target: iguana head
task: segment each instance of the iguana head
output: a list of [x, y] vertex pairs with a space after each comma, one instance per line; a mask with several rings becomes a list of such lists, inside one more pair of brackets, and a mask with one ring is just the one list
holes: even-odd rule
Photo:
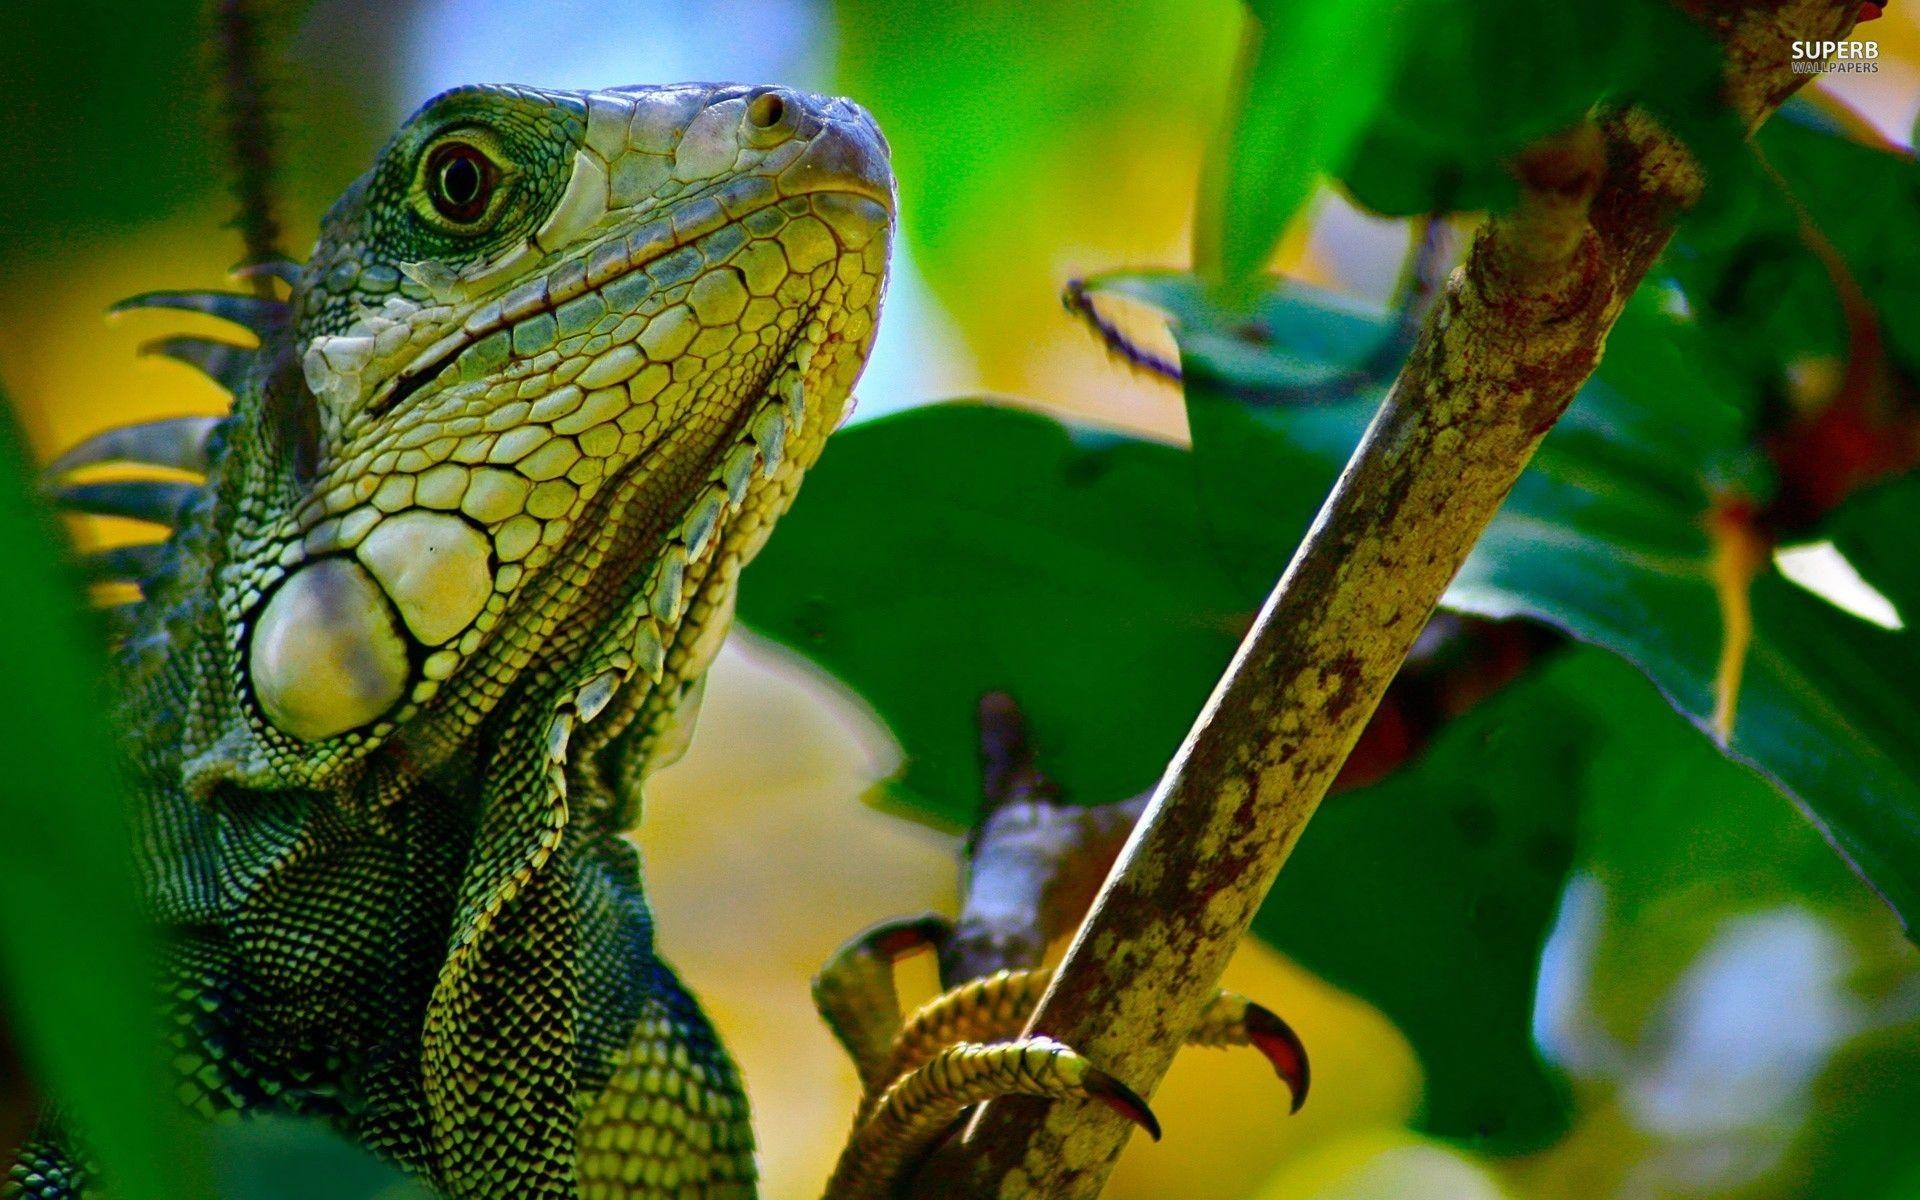
[[696, 674], [724, 626], [737, 567], [755, 551], [844, 411], [873, 336], [892, 232], [893, 188], [884, 142], [866, 113], [850, 103], [773, 87], [691, 85], [576, 94], [507, 87], [460, 88], [427, 102], [326, 216], [316, 250], [293, 284], [289, 319], [238, 404], [213, 468], [217, 633], [185, 728], [185, 784], [200, 793], [225, 780], [250, 786], [320, 786], [362, 766], [377, 751], [415, 771], [443, 762], [508, 696], [533, 693], [590, 721], [624, 692], [660, 691]]

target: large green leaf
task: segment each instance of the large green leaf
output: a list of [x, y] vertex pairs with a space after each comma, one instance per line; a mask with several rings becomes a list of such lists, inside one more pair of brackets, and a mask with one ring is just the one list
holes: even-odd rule
[[19, 1048], [45, 1097], [63, 1106], [121, 1194], [168, 1200], [205, 1194], [196, 1146], [161, 1071], [151, 946], [137, 902], [121, 781], [101, 682], [103, 633], [85, 615], [83, 593], [61, 559], [55, 533], [26, 488], [30, 477], [4, 401], [0, 399], [0, 560], [7, 564], [7, 586], [0, 589], [0, 657], [14, 703], [0, 722], [0, 966], [6, 1018], [17, 1032]]
[[[1714, 582], [1710, 516], [1719, 495], [1764, 496], [1770, 477], [1750, 438], [1750, 397], [1706, 369], [1692, 327], [1642, 301], [1616, 327], [1599, 373], [1546, 442], [1447, 595], [1450, 607], [1484, 616], [1536, 618], [1620, 654], [1646, 672], [1679, 710], [1704, 727], [1711, 721], [1725, 630]], [[1755, 631], [1728, 751], [1782, 783], [1911, 928], [1920, 911], [1920, 699], [1911, 686], [1920, 658], [1912, 631], [1892, 632], [1850, 615], [1763, 567], [1751, 591]], [[1213, 311], [1193, 281], [1165, 275], [1130, 279], [1124, 287], [1135, 298], [1158, 296], [1181, 338], [1198, 347], [1189, 388], [1190, 417], [1203, 494], [1221, 545], [1242, 556], [1250, 575], [1270, 575], [1290, 557], [1302, 525], [1293, 494], [1328, 486], [1380, 392], [1371, 379], [1355, 399], [1323, 409], [1249, 403], [1257, 383], [1227, 394], [1217, 381], [1258, 376], [1207, 351], [1240, 316]], [[1920, 613], [1920, 567], [1899, 551], [1900, 530], [1920, 514], [1920, 480], [1862, 497], [1836, 514], [1825, 532], [1858, 570], [1904, 614]], [[1259, 312], [1261, 327], [1275, 347], [1322, 346], [1334, 362], [1360, 362], [1392, 329], [1391, 320], [1289, 285], [1278, 289]]]
[[798, 504], [745, 577], [739, 611], [751, 625], [814, 658], [873, 702], [907, 750], [898, 789], [916, 810], [960, 827], [970, 823], [981, 792], [974, 721], [978, 699], [995, 688], [1013, 692], [1032, 719], [1047, 767], [1080, 798], [1109, 801], [1151, 787], [1227, 661], [1260, 596], [1231, 586], [1203, 537], [1187, 454], [1177, 448], [1073, 430], [1038, 415], [969, 403], [914, 410], [850, 428], [834, 438]]

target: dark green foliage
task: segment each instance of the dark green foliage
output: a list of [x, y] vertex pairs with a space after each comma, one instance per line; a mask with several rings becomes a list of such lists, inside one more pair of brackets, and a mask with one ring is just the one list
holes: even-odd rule
[[273, 1117], [262, 1117], [220, 1127], [214, 1135], [218, 1195], [229, 1200], [432, 1200], [432, 1191], [315, 1122]]
[[1737, 226], [1704, 232], [1685, 230], [1670, 260], [1704, 329], [1712, 334], [1711, 348], [1764, 384], [1776, 379], [1783, 364], [1809, 355], [1841, 357], [1848, 349], [1840, 295], [1815, 251], [1801, 233], [1800, 210], [1837, 251], [1873, 309], [1898, 368], [1910, 378], [1920, 371], [1920, 165], [1910, 153], [1862, 144], [1844, 135], [1834, 120], [1804, 101], [1788, 105], [1755, 139], [1759, 150], [1780, 176], [1776, 179], [1754, 168], [1743, 181], [1748, 212]]
[[960, 827], [970, 821], [980, 793], [975, 726], [977, 699], [989, 689], [1012, 690], [1038, 729], [1042, 758], [1080, 798], [1110, 800], [1151, 787], [1229, 655], [1260, 596], [1230, 585], [1205, 541], [1186, 454], [1175, 448], [1066, 429], [1046, 417], [970, 403], [906, 412], [838, 435], [807, 482], [805, 497], [751, 569], [740, 600], [743, 619], [822, 663], [876, 704], [909, 751], [896, 791], [912, 810]]
[[1719, 54], [1710, 37], [1669, 4], [1654, 0], [1542, 5], [1522, 0], [1487, 0], [1464, 6], [1444, 0], [1408, 0], [1396, 25], [1397, 68], [1352, 158], [1334, 172], [1361, 203], [1378, 212], [1403, 215], [1503, 207], [1514, 194], [1508, 163], [1527, 144], [1579, 122], [1595, 104], [1639, 102], [1663, 117], [1712, 165], [1737, 153], [1740, 129], [1718, 103]]
[[5, 37], [0, 37], [0, 71], [12, 100], [0, 110], [0, 140], [18, 184], [0, 191], [0, 272], [7, 272], [108, 226], [153, 220], [218, 187], [220, 158], [207, 123], [206, 91], [201, 82], [201, 5], [183, 0], [128, 5], [95, 0], [74, 4], [29, 0], [8, 5]]
[[1580, 780], [1604, 743], [1595, 722], [1561, 690], [1559, 668], [1526, 681], [1450, 725], [1419, 761], [1372, 788], [1330, 798], [1317, 814], [1256, 920], [1255, 931], [1314, 972], [1378, 1004], [1415, 1046], [1428, 1079], [1421, 1124], [1494, 1153], [1520, 1152], [1548, 1144], [1564, 1131], [1572, 1112], [1565, 1085], [1542, 1061], [1530, 1035], [1536, 969], [1573, 853]]
[[49, 518], [29, 492], [31, 475], [9, 419], [0, 419], [0, 561], [7, 563], [7, 586], [0, 589], [0, 655], [13, 701], [0, 725], [0, 971], [7, 1004], [0, 1014], [16, 1032], [26, 1063], [46, 1095], [85, 1129], [104, 1170], [127, 1194], [164, 1200], [202, 1195], [195, 1142], [183, 1133], [187, 1120], [162, 1082], [150, 940], [138, 909], [121, 783], [102, 683], [104, 634], [90, 615]]

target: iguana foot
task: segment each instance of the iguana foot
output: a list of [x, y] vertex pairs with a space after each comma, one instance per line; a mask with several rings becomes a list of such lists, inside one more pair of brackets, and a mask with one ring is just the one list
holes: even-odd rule
[[1159, 1140], [1160, 1128], [1144, 1099], [1070, 1049], [1051, 1038], [1035, 1037], [991, 1044], [964, 1042], [945, 1047], [864, 1106], [825, 1193], [832, 1200], [881, 1200], [892, 1195], [906, 1173], [931, 1150], [956, 1118], [969, 1107], [1001, 1096], [1022, 1095], [1050, 1099], [1092, 1099], [1103, 1103]]
[[[965, 1108], [1003, 1095], [1027, 1095], [1050, 1099], [1095, 1099], [1159, 1138], [1158, 1122], [1139, 1095], [1054, 1038], [1025, 1035], [1024, 1028], [1051, 979], [1050, 969], [1006, 970], [954, 987], [902, 1019], [893, 974], [894, 964], [915, 952], [938, 948], [952, 928], [942, 917], [930, 916], [884, 923], [851, 940], [813, 982], [816, 1005], [861, 1072], [865, 1091], [853, 1131], [826, 1192], [834, 1200], [887, 1196], [932, 1148]], [[1188, 1043], [1213, 1047], [1252, 1045], [1267, 1058], [1290, 1090], [1296, 1113], [1306, 1098], [1311, 1074], [1305, 1049], [1294, 1031], [1273, 1012], [1236, 994], [1221, 991], [1205, 1006]]]
[[[908, 1018], [894, 1040], [885, 1076], [896, 1079], [932, 1060], [944, 1046], [965, 1042], [996, 1042], [1019, 1035], [1052, 979], [1051, 968], [1021, 971], [1003, 971], [967, 983], [934, 998]], [[1233, 992], [1220, 991], [1206, 1004], [1188, 1037], [1188, 1044], [1209, 1047], [1253, 1047], [1267, 1058], [1292, 1095], [1291, 1111], [1297, 1112], [1305, 1100], [1310, 1082], [1310, 1069], [1304, 1045], [1286, 1022], [1270, 1010]]]

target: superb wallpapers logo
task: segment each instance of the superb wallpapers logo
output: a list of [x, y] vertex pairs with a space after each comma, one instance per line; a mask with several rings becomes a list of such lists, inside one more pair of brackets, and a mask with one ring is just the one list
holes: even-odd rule
[[1869, 40], [1817, 41], [1794, 40], [1791, 44], [1792, 70], [1798, 74], [1841, 73], [1878, 73], [1879, 48], [1877, 42]]

